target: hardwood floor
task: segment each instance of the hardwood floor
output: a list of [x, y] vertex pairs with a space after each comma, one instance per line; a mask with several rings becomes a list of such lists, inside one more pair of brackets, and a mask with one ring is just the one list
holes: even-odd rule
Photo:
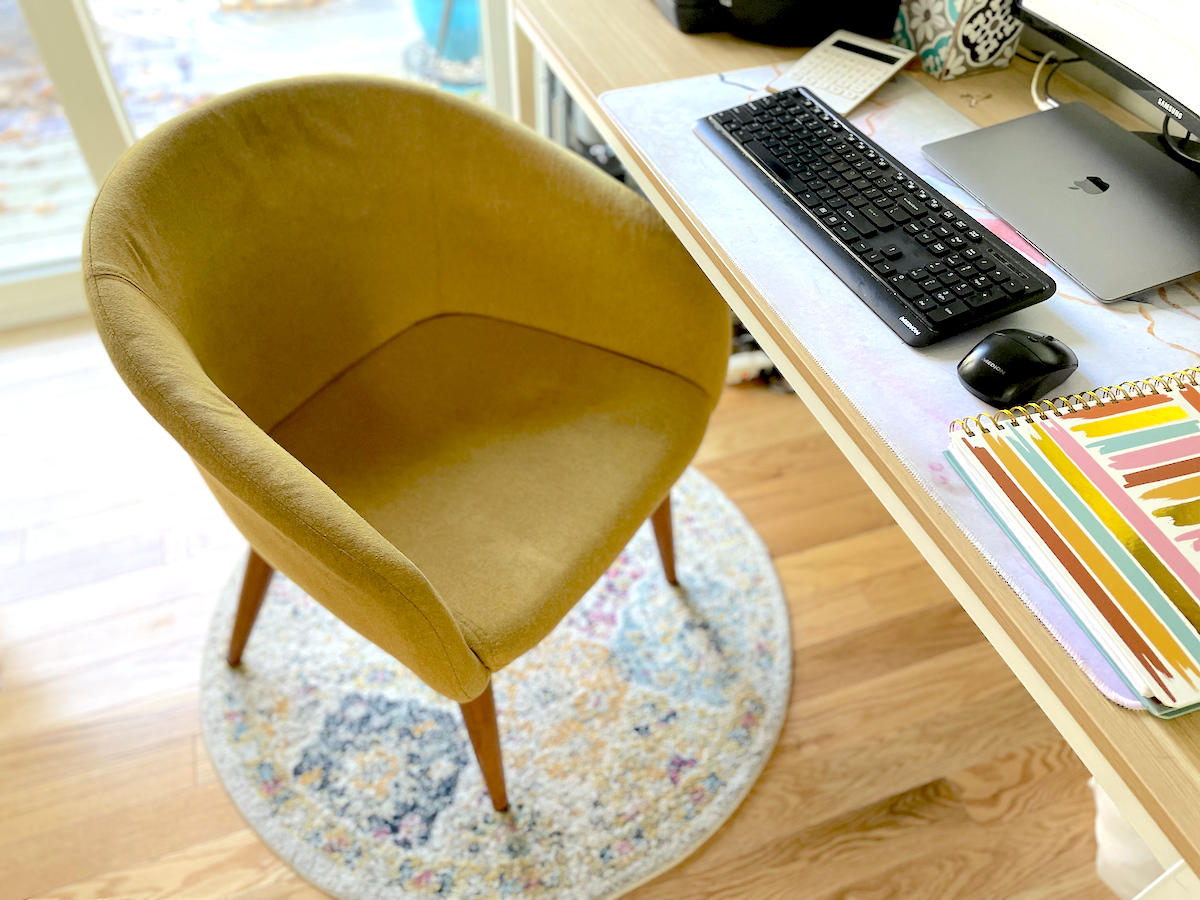
[[[640, 900], [663, 898], [850, 900], [1112, 900], [1093, 873], [1092, 804], [1083, 767], [797, 399], [751, 388], [726, 391], [696, 464], [742, 507], [771, 549], [791, 605], [796, 664], [790, 712], [781, 741], [764, 774], [735, 816], [691, 859], [630, 895]], [[200, 648], [216, 597], [245, 547], [184, 455], [143, 412], [116, 376], [88, 323], [70, 322], [0, 336], [0, 800], [0, 898], [228, 898], [278, 900], [321, 897], [264, 848], [226, 798], [199, 740], [197, 697]]]

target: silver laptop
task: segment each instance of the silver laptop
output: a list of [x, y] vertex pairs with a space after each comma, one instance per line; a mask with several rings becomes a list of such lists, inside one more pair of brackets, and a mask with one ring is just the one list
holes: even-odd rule
[[922, 147], [928, 159], [1102, 301], [1125, 298], [1200, 271], [1200, 176], [1082, 103], [1073, 103]]

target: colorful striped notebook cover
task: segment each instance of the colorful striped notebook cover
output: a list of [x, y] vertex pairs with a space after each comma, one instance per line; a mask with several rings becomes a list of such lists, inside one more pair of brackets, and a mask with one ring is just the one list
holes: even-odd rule
[[1189, 370], [953, 422], [948, 458], [1106, 658], [1153, 714], [1168, 718], [1200, 707], [1200, 448], [1200, 369]]

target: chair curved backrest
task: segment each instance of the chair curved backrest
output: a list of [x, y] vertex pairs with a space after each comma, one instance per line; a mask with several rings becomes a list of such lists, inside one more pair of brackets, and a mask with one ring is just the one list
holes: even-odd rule
[[[137, 397], [190, 454], [228, 514], [266, 560], [443, 694], [462, 703], [481, 694], [490, 676], [425, 576], [328, 487], [268, 436], [272, 428], [342, 372], [417, 322], [454, 312], [490, 316], [560, 334], [676, 372], [717, 398], [724, 363], [712, 351], [729, 322], [713, 305], [711, 286], [648, 204], [594, 169], [494, 112], [438, 91], [385, 78], [329, 76], [281, 81], [234, 92], [174, 119], [139, 142], [118, 164], [98, 195], [84, 241], [84, 281], [102, 338], [120, 373]], [[640, 328], [647, 302], [680, 326], [668, 341], [656, 328]], [[579, 306], [559, 302], [568, 278]]]

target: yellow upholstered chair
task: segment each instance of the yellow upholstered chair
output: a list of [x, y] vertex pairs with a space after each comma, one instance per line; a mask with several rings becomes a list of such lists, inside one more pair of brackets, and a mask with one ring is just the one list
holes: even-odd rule
[[507, 806], [489, 677], [536, 644], [582, 596], [652, 512], [671, 578], [668, 490], [694, 454], [720, 390], [728, 348], [728, 310], [648, 203], [573, 155], [481, 106], [418, 85], [364, 77], [314, 77], [260, 85], [226, 95], [167, 123], [136, 144], [107, 178], [91, 214], [84, 244], [85, 284], [103, 342], [130, 389], [191, 456], [219, 501], [252, 545], [229, 660], [236, 665], [274, 568], [445, 696], [460, 703], [495, 806]]

